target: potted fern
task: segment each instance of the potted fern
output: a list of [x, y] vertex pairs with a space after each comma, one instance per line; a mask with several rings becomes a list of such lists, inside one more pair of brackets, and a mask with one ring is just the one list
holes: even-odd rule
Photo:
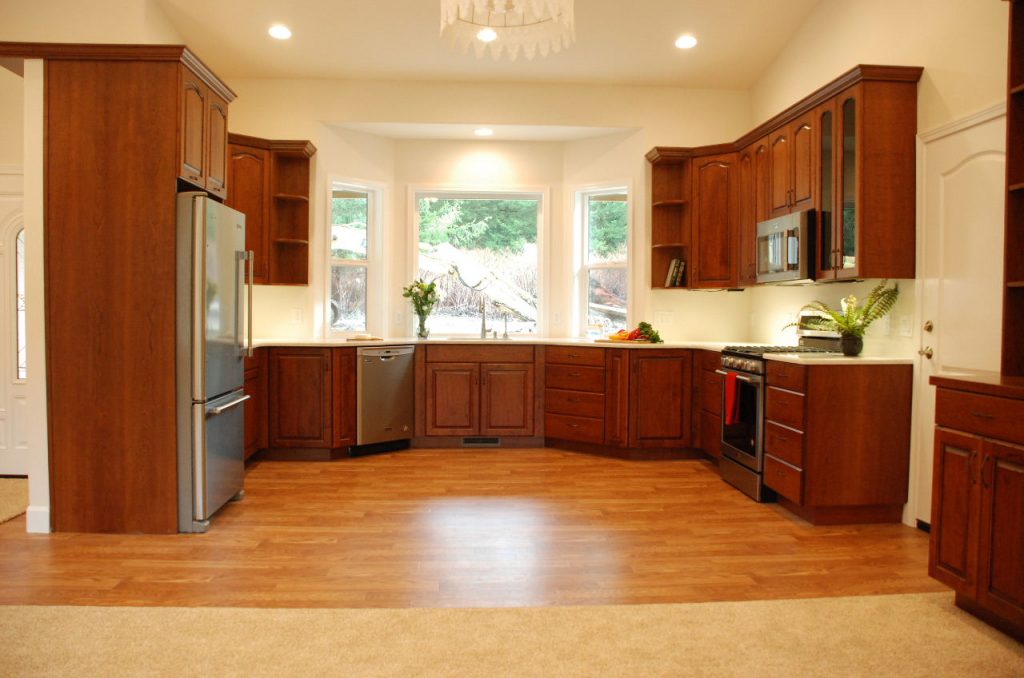
[[811, 310], [822, 314], [818, 316], [804, 317], [800, 323], [791, 323], [804, 329], [829, 331], [839, 333], [841, 337], [841, 348], [844, 355], [851, 356], [858, 356], [863, 348], [863, 336], [868, 326], [891, 311], [898, 299], [898, 283], [890, 288], [886, 288], [887, 280], [882, 280], [868, 295], [861, 305], [855, 296], [851, 295], [841, 300], [841, 309], [837, 310], [820, 301], [814, 301], [805, 305], [801, 310]]

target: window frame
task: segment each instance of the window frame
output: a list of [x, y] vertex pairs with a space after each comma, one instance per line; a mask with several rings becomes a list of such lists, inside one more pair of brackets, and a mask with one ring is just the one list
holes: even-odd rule
[[[439, 185], [419, 184], [408, 186], [409, 239], [408, 250], [407, 280], [402, 283], [402, 287], [419, 276], [420, 216], [418, 202], [420, 196], [447, 199], [515, 200], [536, 199], [538, 203], [537, 220], [537, 318], [536, 331], [532, 334], [510, 334], [510, 336], [529, 337], [544, 337], [548, 326], [547, 322], [549, 266], [547, 259], [547, 225], [550, 206], [550, 187], [544, 186], [505, 185], [496, 187], [467, 186], [447, 184]], [[411, 336], [415, 334], [415, 315], [407, 303], [402, 307], [406, 317], [404, 324]], [[431, 336], [467, 338], [478, 337], [478, 334], [435, 333], [431, 331]]]
[[[623, 268], [627, 282], [626, 319], [626, 327], [632, 327], [636, 300], [636, 287], [633, 272], [635, 241], [633, 208], [634, 204], [632, 186], [630, 181], [612, 181], [605, 183], [575, 187], [573, 191], [574, 201], [573, 214], [574, 250], [576, 287], [574, 315], [576, 335], [580, 337], [587, 337], [589, 329], [589, 275], [592, 270]], [[625, 194], [627, 226], [626, 257], [623, 262], [611, 262], [589, 263], [589, 199], [593, 196]]]
[[[324, 278], [323, 286], [324, 300], [322, 312], [323, 334], [326, 339], [343, 339], [362, 334], [383, 336], [386, 318], [381, 291], [384, 272], [384, 263], [382, 257], [386, 226], [385, 215], [385, 185], [377, 182], [333, 175], [328, 177], [326, 194], [324, 240], [323, 246]], [[348, 191], [367, 193], [367, 238], [366, 259], [334, 259], [331, 246], [331, 234], [334, 192]], [[331, 272], [334, 265], [366, 268], [366, 328], [362, 330], [336, 330], [332, 328], [330, 315], [331, 301]]]

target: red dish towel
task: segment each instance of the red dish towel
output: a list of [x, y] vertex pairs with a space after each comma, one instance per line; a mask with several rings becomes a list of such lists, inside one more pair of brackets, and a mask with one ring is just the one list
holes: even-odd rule
[[737, 374], [733, 372], [728, 372], [725, 378], [724, 417], [726, 425], [733, 425], [739, 422], [739, 394]]

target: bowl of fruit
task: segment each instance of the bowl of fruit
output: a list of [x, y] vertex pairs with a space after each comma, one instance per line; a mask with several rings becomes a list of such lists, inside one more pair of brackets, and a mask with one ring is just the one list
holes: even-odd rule
[[648, 343], [664, 343], [659, 334], [649, 323], [641, 321], [636, 328], [630, 330], [622, 329], [615, 333], [608, 335], [607, 340], [615, 342]]

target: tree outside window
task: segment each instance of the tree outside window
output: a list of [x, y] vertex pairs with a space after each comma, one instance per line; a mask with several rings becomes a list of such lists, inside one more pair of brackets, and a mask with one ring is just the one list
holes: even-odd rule
[[585, 287], [583, 296], [586, 308], [583, 318], [585, 335], [598, 336], [626, 326], [628, 322], [628, 259], [629, 203], [626, 189], [620, 187], [577, 193], [577, 200], [580, 208], [582, 239], [584, 246], [581, 278]]
[[337, 185], [332, 192], [330, 238], [330, 278], [328, 323], [331, 331], [344, 332], [365, 332], [367, 328], [367, 285], [369, 268], [368, 243], [374, 217], [370, 192]]
[[540, 194], [479, 194], [459, 192], [418, 192], [416, 196], [418, 227], [418, 277], [437, 283], [440, 297], [428, 322], [433, 334], [478, 335], [481, 324], [481, 304], [486, 304], [489, 328], [504, 333], [506, 324], [509, 334], [537, 333], [538, 329], [539, 277], [538, 237], [541, 205]]

